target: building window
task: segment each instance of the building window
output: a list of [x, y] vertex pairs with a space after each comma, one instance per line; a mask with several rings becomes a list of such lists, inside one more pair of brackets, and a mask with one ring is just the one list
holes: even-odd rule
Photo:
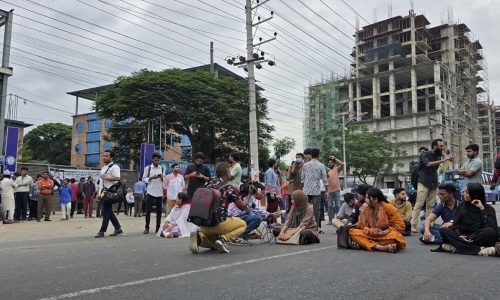
[[105, 119], [105, 128], [108, 129], [110, 128], [112, 124], [112, 120], [110, 119]]
[[98, 165], [100, 161], [100, 155], [98, 154], [88, 154], [87, 156], [86, 154], [86, 159], [85, 163], [88, 165]]
[[90, 114], [87, 115], [87, 120], [94, 120], [98, 118], [96, 114], [94, 113]]
[[99, 153], [100, 151], [100, 143], [98, 142], [88, 142], [87, 145], [87, 149], [86, 153], [88, 154], [95, 153]]
[[104, 144], [104, 148], [105, 152], [107, 150], [111, 150], [112, 148], [112, 143], [109, 141], [105, 141]]
[[75, 147], [75, 151], [78, 155], [79, 153], [80, 155], [82, 148], [81, 144], [77, 144]]
[[87, 132], [86, 138], [87, 142], [96, 142], [100, 141], [100, 132], [89, 132], [88, 134]]
[[93, 132], [100, 131], [101, 129], [101, 120], [91, 120], [93, 121], [88, 121], [88, 132]]
[[82, 122], [78, 122], [75, 127], [77, 132], [78, 133], [82, 133], [83, 129], [83, 124]]

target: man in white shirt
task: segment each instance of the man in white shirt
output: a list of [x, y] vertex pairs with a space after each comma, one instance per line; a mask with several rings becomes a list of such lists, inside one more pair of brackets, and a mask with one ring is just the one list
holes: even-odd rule
[[155, 234], [159, 230], [161, 223], [162, 208], [163, 198], [163, 177], [164, 171], [163, 167], [159, 163], [162, 156], [158, 153], [153, 153], [152, 158], [152, 164], [146, 167], [143, 174], [142, 180], [147, 184], [146, 207], [146, 214], [145, 229], [143, 234], [149, 234], [149, 229], [151, 212], [153, 205], [155, 205], [156, 217], [156, 227]]
[[104, 164], [106, 164], [102, 168], [99, 175], [100, 179], [99, 181], [97, 201], [102, 201], [102, 224], [101, 228], [95, 237], [95, 238], [99, 238], [104, 237], [104, 234], [106, 231], [110, 220], [113, 225], [115, 229], [113, 233], [109, 236], [115, 236], [123, 233], [121, 226], [116, 216], [112, 210], [112, 204], [109, 200], [108, 202], [105, 197], [102, 197], [102, 193], [104, 188], [109, 188], [120, 181], [120, 170], [119, 166], [113, 163], [114, 156], [114, 152], [110, 150], [103, 151], [102, 158]]
[[167, 200], [167, 216], [170, 211], [174, 206], [179, 193], [183, 191], [185, 186], [185, 182], [184, 178], [180, 173], [180, 166], [175, 162], [172, 166], [172, 173], [164, 177], [163, 182], [163, 189], [165, 193], [165, 196]]
[[239, 164], [240, 158], [240, 153], [238, 152], [233, 152], [229, 157], [229, 161], [231, 164], [231, 178], [229, 181], [230, 184], [239, 189], [241, 184], [242, 169], [240, 163]]

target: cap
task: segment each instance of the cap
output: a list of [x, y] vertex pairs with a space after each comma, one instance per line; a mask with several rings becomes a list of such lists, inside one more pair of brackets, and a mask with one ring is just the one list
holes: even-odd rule
[[3, 173], [4, 176], [10, 176], [11, 174], [12, 173], [8, 170], [5, 170]]

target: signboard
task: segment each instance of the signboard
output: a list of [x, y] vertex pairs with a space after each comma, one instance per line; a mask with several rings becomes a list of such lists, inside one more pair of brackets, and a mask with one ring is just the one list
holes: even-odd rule
[[53, 177], [56, 180], [60, 183], [66, 178], [71, 179], [71, 178], [75, 178], [77, 182], [78, 182], [81, 177], [88, 178], [88, 176], [92, 176], [96, 181], [99, 176], [100, 170], [96, 169], [69, 169], [53, 168], [49, 168], [49, 172]]
[[15, 127], [7, 127], [6, 138], [6, 143], [4, 163], [4, 170], [8, 170], [13, 173], [16, 172], [17, 167], [18, 145], [19, 132], [19, 128]]

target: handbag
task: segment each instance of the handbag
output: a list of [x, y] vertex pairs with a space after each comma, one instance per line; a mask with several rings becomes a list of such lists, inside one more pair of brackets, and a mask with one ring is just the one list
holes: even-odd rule
[[341, 227], [336, 231], [337, 235], [337, 247], [340, 248], [351, 249], [352, 247], [352, 242], [349, 233], [350, 229], [355, 227], [355, 225], [346, 225]]
[[124, 198], [124, 193], [123, 189], [122, 184], [119, 180], [118, 182], [114, 184], [108, 188], [103, 188], [102, 197], [103, 201], [107, 203], [113, 204], [117, 203]]
[[278, 244], [295, 245], [299, 245], [300, 233], [305, 229], [303, 228], [297, 232], [288, 239], [289, 240], [283, 241], [276, 238], [276, 243]]

